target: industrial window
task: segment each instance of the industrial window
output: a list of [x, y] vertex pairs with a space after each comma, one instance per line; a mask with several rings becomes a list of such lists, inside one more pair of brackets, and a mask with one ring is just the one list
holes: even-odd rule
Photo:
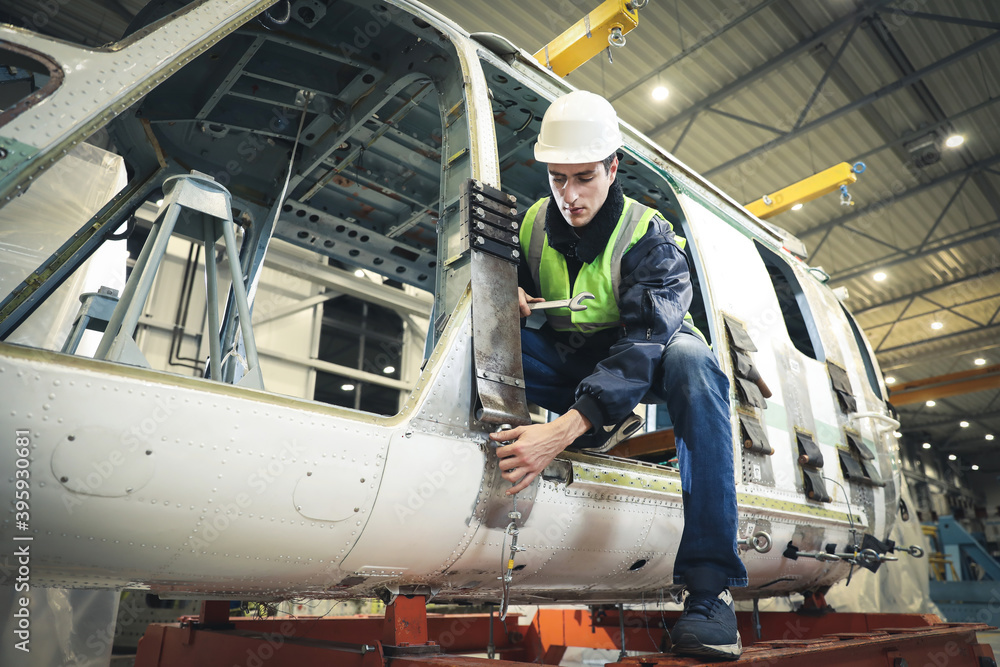
[[766, 267], [778, 301], [789, 338], [795, 347], [802, 353], [821, 362], [824, 358], [820, 336], [807, 299], [792, 268], [788, 263], [758, 241], [753, 241]]
[[854, 338], [865, 367], [866, 373], [870, 386], [875, 394], [879, 399], [883, 399], [879, 385], [873, 361], [871, 357], [867, 343], [854, 318], [848, 310], [841, 306], [853, 332]]
[[[395, 311], [348, 296], [342, 296], [325, 302], [318, 356], [320, 360], [342, 366], [346, 369], [355, 369], [391, 380], [399, 380], [402, 365], [403, 321]], [[398, 413], [400, 401], [400, 389], [373, 381], [362, 381], [358, 377], [318, 371], [314, 398], [318, 401], [384, 415], [392, 415]]]

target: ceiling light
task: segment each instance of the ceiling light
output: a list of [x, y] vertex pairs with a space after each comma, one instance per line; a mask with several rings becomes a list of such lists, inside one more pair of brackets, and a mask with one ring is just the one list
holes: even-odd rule
[[879, 282], [884, 281], [887, 277], [886, 273], [882, 271], [874, 273], [872, 277], [874, 281]]
[[971, 466], [971, 470], [976, 471], [980, 470], [979, 469], [979, 466], [976, 464], [974, 464]]
[[986, 434], [985, 437], [986, 440], [991, 441], [994, 439], [994, 435], [992, 434]]
[[943, 328], [944, 324], [940, 321], [936, 321], [931, 323], [930, 327], [935, 330], [939, 330]]
[[937, 403], [933, 400], [929, 400], [924, 404], [928, 407], [934, 407], [936, 404]]
[[797, 211], [802, 209], [804, 205], [802, 203], [798, 203], [794, 205], [791, 208], [792, 211]]
[[666, 100], [669, 96], [669, 91], [666, 87], [662, 86], [658, 86], [653, 89], [652, 94], [652, 98], [656, 101], [662, 101]]
[[394, 372], [395, 372], [395, 367], [391, 366], [386, 366], [383, 370], [384, 375], [385, 374], [390, 374]]
[[962, 428], [966, 428], [970, 425], [968, 421], [964, 421], [964, 420], [960, 422], [959, 425]]
[[351, 391], [355, 389], [355, 384], [346, 383], [341, 385], [341, 390], [346, 391]]
[[925, 442], [922, 444], [922, 448], [926, 450], [928, 450], [931, 448], [931, 444], [929, 442]]
[[952, 461], [956, 461], [957, 460], [957, 456], [954, 454], [949, 454], [948, 459], [948, 460]]
[[160, 198], [162, 199], [157, 200], [156, 205], [157, 207], [161, 207], [163, 205], [164, 201], [164, 199]]
[[893, 384], [896, 382], [896, 378], [893, 376], [886, 376], [884, 380], [887, 385], [889, 384]]
[[894, 430], [893, 435], [896, 439], [898, 439], [902, 437], [902, 435], [899, 431], [895, 431]]
[[974, 360], [974, 364], [978, 366], [981, 366], [986, 364], [986, 360], [983, 358], [978, 358]]
[[361, 278], [365, 277], [365, 274], [363, 270], [359, 269], [354, 272], [355, 277]]
[[945, 142], [946, 147], [951, 148], [955, 148], [963, 144], [965, 139], [963, 135], [956, 134], [948, 137]]

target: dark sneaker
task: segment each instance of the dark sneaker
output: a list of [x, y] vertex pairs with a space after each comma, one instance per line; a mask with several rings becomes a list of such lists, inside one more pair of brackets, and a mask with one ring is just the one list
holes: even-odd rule
[[606, 453], [639, 430], [645, 421], [634, 413], [630, 413], [615, 425], [607, 425], [600, 429], [594, 434], [589, 434], [579, 437], [571, 447], [576, 450], [586, 453]]
[[727, 660], [737, 660], [742, 652], [741, 638], [738, 631], [733, 599], [727, 588], [715, 597], [701, 597], [690, 593], [685, 601], [683, 613], [671, 632], [674, 653], [680, 655], [699, 656]]

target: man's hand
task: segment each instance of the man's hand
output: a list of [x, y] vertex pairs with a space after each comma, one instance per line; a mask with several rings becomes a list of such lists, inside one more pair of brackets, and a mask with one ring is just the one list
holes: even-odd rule
[[502, 442], [513, 442], [496, 450], [502, 472], [503, 479], [516, 484], [505, 494], [512, 495], [526, 488], [554, 458], [577, 438], [591, 428], [591, 422], [576, 410], [572, 409], [551, 423], [520, 426], [513, 429], [489, 434], [492, 440]]
[[520, 317], [529, 317], [532, 312], [528, 306], [529, 303], [539, 302], [545, 300], [541, 297], [532, 297], [526, 294], [522, 287], [518, 287]]

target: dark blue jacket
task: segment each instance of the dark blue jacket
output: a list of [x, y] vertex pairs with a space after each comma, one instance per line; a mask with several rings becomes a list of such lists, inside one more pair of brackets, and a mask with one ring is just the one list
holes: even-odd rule
[[[622, 257], [619, 308], [623, 327], [587, 335], [577, 332], [558, 332], [544, 324], [542, 333], [576, 350], [583, 336], [583, 349], [588, 355], [602, 358], [592, 373], [579, 383], [573, 407], [587, 417], [595, 429], [619, 422], [640, 402], [649, 390], [666, 344], [679, 329], [692, 301], [692, 289], [686, 255], [679, 246], [669, 223], [659, 214], [651, 220], [648, 232]], [[547, 207], [545, 230], [551, 246], [565, 256], [572, 280], [576, 277], [582, 262], [592, 262], [607, 243], [621, 213], [624, 202], [620, 186], [615, 180], [604, 205], [591, 223], [576, 232], [568, 225], [554, 205]], [[519, 284], [531, 297], [539, 294], [523, 256], [519, 268]]]

